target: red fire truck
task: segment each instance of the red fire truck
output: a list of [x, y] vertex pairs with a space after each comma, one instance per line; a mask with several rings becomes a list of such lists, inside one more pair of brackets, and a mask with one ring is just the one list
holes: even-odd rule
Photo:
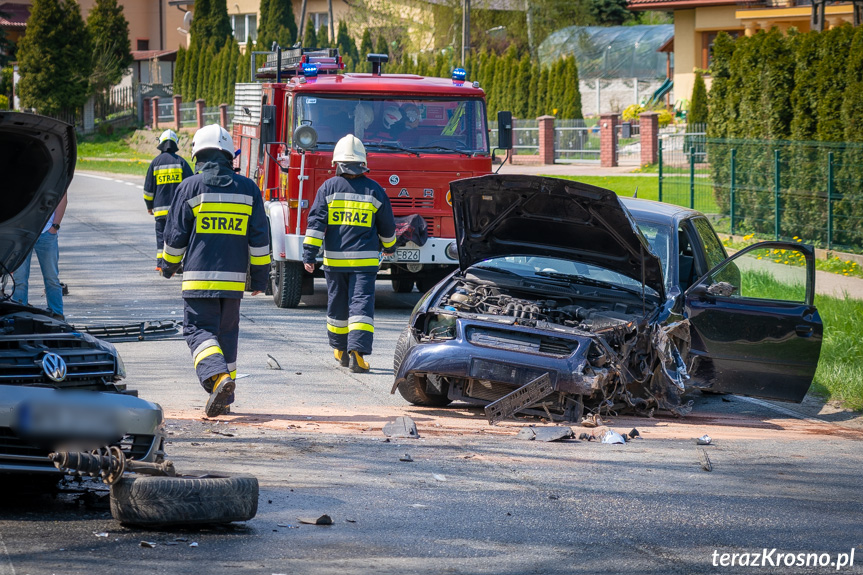
[[[492, 164], [484, 92], [477, 83], [465, 81], [464, 72], [457, 69], [451, 79], [380, 73], [387, 56], [370, 54], [373, 73], [338, 73], [344, 68], [337, 49], [313, 49], [295, 48], [283, 51], [277, 47], [254, 73], [262, 82], [236, 84], [233, 138], [241, 152], [237, 162], [240, 173], [254, 179], [262, 191], [270, 224], [272, 253], [271, 292], [278, 307], [297, 307], [301, 296], [313, 293], [313, 276], [302, 269], [302, 248], [308, 211], [319, 185], [336, 174], [331, 162], [334, 143], [347, 134], [357, 135], [366, 147], [371, 177], [386, 189], [396, 216], [419, 215], [426, 224], [428, 239], [423, 245], [411, 242], [399, 247], [393, 256], [382, 261], [380, 279], [388, 278], [397, 292], [410, 292], [415, 284], [424, 292], [452, 269], [457, 262], [453, 217], [448, 190], [450, 181], [490, 173]], [[511, 123], [504, 121], [500, 142], [511, 141]]]

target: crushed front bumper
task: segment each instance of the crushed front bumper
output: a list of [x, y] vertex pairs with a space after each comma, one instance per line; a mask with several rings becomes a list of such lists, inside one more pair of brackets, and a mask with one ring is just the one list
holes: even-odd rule
[[555, 391], [589, 396], [597, 386], [597, 375], [584, 375], [588, 351], [593, 340], [588, 336], [577, 336], [532, 328], [459, 318], [456, 322], [455, 338], [421, 342], [408, 351], [395, 376], [394, 390], [410, 374], [429, 375], [488, 381], [519, 387], [548, 372]]
[[160, 405], [129, 395], [89, 391], [69, 391], [38, 387], [0, 385], [0, 473], [59, 473], [48, 456], [50, 452], [65, 444], [95, 448], [111, 444], [119, 446], [128, 456], [140, 461], [154, 461], [162, 451], [164, 416]]

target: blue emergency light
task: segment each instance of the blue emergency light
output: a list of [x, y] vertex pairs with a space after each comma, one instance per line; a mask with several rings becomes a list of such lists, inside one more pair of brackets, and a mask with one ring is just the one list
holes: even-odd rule
[[306, 77], [316, 77], [318, 74], [318, 67], [314, 64], [303, 64], [302, 69], [303, 75]]
[[462, 82], [466, 80], [467, 74], [466, 70], [462, 68], [455, 68], [452, 73], [452, 79], [455, 81], [460, 81]]

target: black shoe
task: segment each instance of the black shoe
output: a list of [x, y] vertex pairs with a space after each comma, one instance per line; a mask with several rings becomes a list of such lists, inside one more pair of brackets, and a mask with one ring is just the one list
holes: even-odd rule
[[205, 410], [207, 417], [216, 417], [225, 413], [232, 400], [236, 384], [229, 374], [224, 373], [217, 376], [218, 378], [208, 399]]
[[343, 367], [349, 367], [349, 355], [346, 351], [342, 350], [334, 349], [334, 357], [339, 364]]
[[351, 371], [355, 373], [368, 373], [370, 370], [370, 364], [364, 360], [363, 355], [356, 351], [350, 351], [349, 354], [350, 361], [349, 366]]

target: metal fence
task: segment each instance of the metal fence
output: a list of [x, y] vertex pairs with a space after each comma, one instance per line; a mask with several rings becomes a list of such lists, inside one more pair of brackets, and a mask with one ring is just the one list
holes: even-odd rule
[[589, 125], [582, 119], [573, 119], [571, 120], [556, 120], [554, 135], [555, 161], [567, 162], [596, 163], [600, 162], [600, 138], [598, 124]]
[[174, 104], [172, 100], [165, 102], [159, 102], [158, 109], [158, 118], [160, 124], [169, 124], [173, 123], [174, 119]]
[[94, 117], [98, 120], [111, 120], [119, 116], [131, 113], [135, 108], [136, 104], [135, 97], [136, 93], [133, 87], [128, 86], [126, 87], [115, 87], [105, 92], [101, 92], [94, 94]]
[[197, 127], [197, 118], [196, 105], [193, 101], [192, 103], [181, 103], [180, 108], [180, 113], [181, 127]]
[[616, 126], [617, 138], [617, 146], [615, 151], [617, 156], [618, 165], [639, 165], [641, 160], [640, 124], [631, 122], [625, 122]]
[[739, 234], [753, 233], [771, 238], [808, 242], [822, 247], [858, 252], [863, 250], [863, 144], [819, 142], [713, 139], [691, 133], [684, 134], [682, 146], [665, 148], [670, 138], [660, 139], [659, 200], [686, 206], [719, 216], [716, 223], [719, 230]]

